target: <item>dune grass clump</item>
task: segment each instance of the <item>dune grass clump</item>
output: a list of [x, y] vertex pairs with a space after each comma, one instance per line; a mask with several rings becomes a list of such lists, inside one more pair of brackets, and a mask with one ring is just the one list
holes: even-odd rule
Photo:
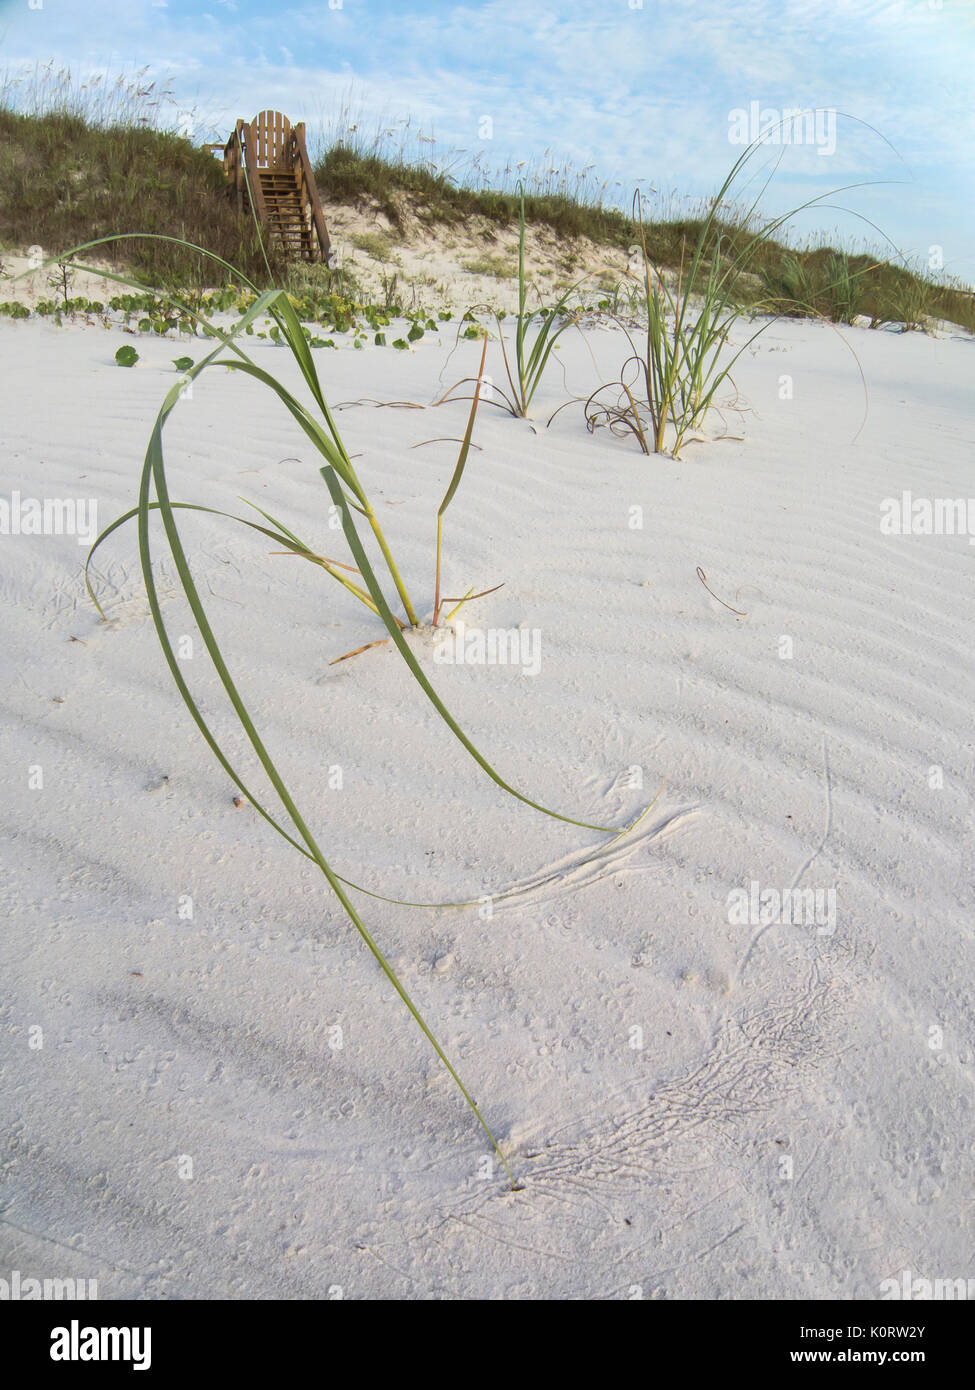
[[[855, 268], [846, 254], [829, 253], [820, 279], [813, 288], [807, 267], [796, 256], [786, 257], [773, 274], [767, 265], [774, 234], [798, 213], [845, 189], [823, 194], [766, 222], [760, 219], [757, 205], [771, 177], [729, 231], [726, 201], [738, 177], [763, 143], [760, 137], [742, 152], [711, 203], [694, 242], [684, 244], [673, 284], [654, 261], [637, 207], [639, 273], [645, 319], [644, 347], [638, 348], [627, 324], [616, 317], [632, 348], [616, 380], [597, 389], [584, 406], [590, 430], [606, 425], [614, 433], [632, 433], [644, 453], [661, 453], [669, 446], [675, 456], [690, 431], [701, 427], [722, 385], [732, 382], [731, 373], [738, 358], [779, 314], [817, 314], [838, 323], [852, 323], [864, 305], [866, 268]], [[738, 346], [727, 351], [731, 331], [741, 318], [757, 313], [771, 316]], [[758, 267], [766, 290], [760, 299], [742, 289], [742, 283], [753, 278]]]
[[767, 305], [772, 312], [785, 317], [821, 317], [838, 324], [852, 325], [865, 311], [867, 299], [871, 286], [870, 276], [878, 267], [877, 263], [868, 263], [857, 267], [848, 254], [829, 251], [822, 260], [808, 259], [802, 262], [795, 256], [787, 256], [776, 270], [764, 270], [762, 276]]
[[[528, 288], [525, 265], [526, 216], [523, 189], [520, 202], [518, 271], [519, 303], [516, 321], [514, 367], [510, 361], [498, 320], [499, 334], [511, 395], [505, 398], [516, 416], [526, 418], [533, 400], [559, 339], [566, 330], [578, 321], [580, 314], [568, 312], [568, 304], [577, 286], [569, 286], [553, 305], [533, 311], [528, 310]], [[534, 327], [536, 331], [531, 347], [527, 347], [528, 332]]]
[[502, 256], [485, 254], [476, 258], [462, 262], [461, 267], [464, 271], [470, 274], [502, 279], [514, 279], [518, 273], [518, 268]]
[[946, 311], [951, 290], [949, 286], [934, 286], [917, 272], [897, 267], [886, 267], [887, 273], [877, 285], [869, 300], [870, 327], [874, 328], [889, 325], [903, 332], [925, 331], [929, 322], [942, 317], [950, 318], [951, 314]]
[[[500, 405], [516, 418], [528, 418], [532, 403], [561, 336], [582, 318], [584, 311], [570, 309], [571, 298], [583, 281], [567, 287], [553, 304], [529, 308], [529, 287], [526, 269], [525, 248], [527, 223], [524, 190], [520, 189], [518, 276], [519, 300], [515, 321], [515, 337], [513, 355], [509, 355], [502, 324], [503, 315], [494, 311], [494, 315], [509, 390], [491, 384], [498, 399], [488, 398], [492, 404]], [[467, 377], [454, 385], [441, 399], [440, 404], [455, 398], [452, 394], [456, 387], [472, 380]], [[459, 336], [475, 335], [481, 330], [459, 330]], [[473, 311], [468, 311], [468, 318], [473, 318]], [[529, 347], [529, 338], [533, 332], [534, 336]]]
[[700, 425], [743, 347], [726, 363], [721, 358], [731, 329], [746, 311], [734, 289], [747, 261], [729, 254], [727, 237], [709, 220], [702, 227], [695, 245], [685, 249], [674, 283], [668, 283], [662, 268], [653, 262], [642, 226], [635, 251], [641, 259], [642, 305], [645, 322], [642, 347], [638, 346], [629, 325], [615, 313], [610, 313], [627, 338], [631, 352], [622, 365], [618, 380], [599, 387], [584, 404], [589, 430], [607, 425], [614, 434], [632, 433], [645, 454], [664, 452], [670, 431], [672, 452], [677, 455], [688, 432]]
[[911, 278], [893, 284], [880, 298], [879, 317], [883, 322], [898, 325], [903, 332], [923, 330], [926, 319], [934, 316], [937, 311], [937, 296], [922, 280]]
[[[499, 318], [497, 318], [498, 332], [510, 393], [501, 392], [502, 399], [515, 417], [526, 418], [555, 347], [564, 332], [579, 320], [580, 314], [569, 313], [569, 300], [577, 286], [571, 284], [553, 304], [533, 310], [529, 310], [529, 286], [524, 269], [524, 231], [526, 224], [524, 213], [524, 189], [519, 216], [519, 237], [517, 241], [517, 314], [515, 322], [515, 361], [510, 360]], [[534, 327], [534, 341], [528, 346], [529, 333]]]

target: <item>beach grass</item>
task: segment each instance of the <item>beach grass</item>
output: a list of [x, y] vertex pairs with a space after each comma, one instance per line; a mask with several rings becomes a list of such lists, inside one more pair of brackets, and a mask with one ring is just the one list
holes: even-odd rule
[[[770, 269], [768, 254], [774, 235], [797, 214], [860, 185], [850, 185], [817, 196], [784, 213], [765, 220], [758, 206], [769, 181], [729, 228], [728, 209], [736, 182], [764, 144], [759, 138], [742, 151], [713, 200], [694, 240], [683, 242], [676, 277], [668, 278], [654, 259], [636, 200], [633, 211], [639, 234], [633, 252], [639, 259], [639, 288], [644, 326], [644, 348], [636, 346], [630, 327], [613, 308], [608, 311], [623, 332], [630, 348], [616, 379], [599, 387], [585, 402], [586, 417], [590, 430], [607, 425], [614, 434], [632, 433], [645, 454], [669, 451], [676, 457], [689, 432], [701, 427], [721, 387], [733, 386], [732, 371], [737, 360], [777, 317], [819, 317], [835, 324], [853, 325], [865, 314], [869, 300], [869, 275], [884, 268], [881, 263], [856, 264], [846, 252], [822, 251], [813, 265], [790, 253]], [[745, 316], [762, 318], [758, 327], [737, 347], [728, 347], [731, 330]], [[757, 270], [762, 289], [760, 298], [741, 293], [741, 282], [755, 279]]]
[[571, 313], [568, 308], [569, 302], [578, 285], [568, 286], [554, 303], [534, 309], [528, 307], [529, 284], [526, 269], [525, 248], [527, 221], [524, 193], [521, 189], [519, 212], [518, 282], [519, 292], [513, 363], [508, 354], [500, 319], [497, 320], [499, 336], [510, 393], [498, 392], [515, 417], [527, 418], [535, 395], [543, 378], [559, 339], [566, 330], [579, 320], [581, 312]]
[[[316, 864], [341, 906], [450, 1075], [498, 1155], [513, 1188], [517, 1185], [499, 1144], [461, 1078], [349, 898], [346, 881], [335, 873], [297, 806], [284, 779], [255, 726], [215, 636], [191, 568], [177, 521], [177, 506], [169, 497], [163, 447], [163, 430], [186, 385], [212, 365], [233, 366], [273, 389], [327, 462], [322, 470], [335, 506], [342, 511], [343, 527], [354, 548], [358, 565], [355, 572], [365, 576], [370, 593], [369, 604], [398, 636], [400, 624], [396, 624], [357, 536], [348, 500], [369, 520], [393, 576], [399, 579], [389, 551], [328, 410], [301, 327], [283, 290], [260, 294], [242, 319], [227, 334], [209, 323], [210, 333], [219, 339], [217, 346], [167, 393], [152, 431], [143, 466], [138, 507], [115, 522], [96, 539], [87, 563], [105, 539], [128, 519], [137, 518], [141, 567], [154, 625], [170, 672], [184, 703], [215, 757], [243, 794], [275, 830]], [[162, 518], [171, 557], [207, 652], [242, 729], [294, 829], [294, 835], [280, 825], [238, 773], [207, 722], [182, 673], [165, 624], [154, 574], [150, 519], [155, 510]], [[274, 315], [322, 412], [324, 429], [283, 385], [248, 359], [235, 341], [262, 312]], [[286, 549], [321, 563], [287, 528], [270, 535]], [[326, 563], [330, 573], [356, 592], [339, 571]], [[231, 349], [237, 356], [219, 360], [223, 349]]]
[[[518, 262], [518, 306], [515, 315], [515, 336], [510, 355], [504, 333], [502, 313], [493, 312], [509, 390], [491, 383], [496, 399], [490, 398], [492, 404], [501, 406], [517, 418], [528, 418], [533, 400], [562, 334], [586, 315], [586, 308], [570, 309], [570, 301], [582, 282], [566, 286], [555, 301], [547, 305], [540, 300], [533, 308], [528, 303], [530, 286], [526, 263], [526, 236], [527, 224], [524, 191], [520, 191]], [[459, 398], [452, 394], [457, 386], [467, 384], [474, 379], [462, 378], [437, 403]], [[491, 312], [488, 306], [474, 305], [466, 317], [473, 317], [477, 311]]]

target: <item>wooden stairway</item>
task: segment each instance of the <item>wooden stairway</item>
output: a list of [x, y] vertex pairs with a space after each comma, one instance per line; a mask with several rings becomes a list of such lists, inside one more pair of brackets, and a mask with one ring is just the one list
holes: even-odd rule
[[304, 123], [293, 126], [280, 112], [263, 111], [250, 124], [240, 119], [224, 149], [224, 168], [230, 184], [228, 192], [236, 198], [238, 211], [243, 215], [251, 215], [251, 207], [271, 240], [287, 255], [310, 261], [330, 262], [331, 246], [320, 201], [306, 148]]
[[296, 170], [257, 169], [256, 174], [265, 210], [267, 224], [271, 235], [288, 255], [311, 261], [315, 259], [312, 228], [305, 216], [300, 178]]

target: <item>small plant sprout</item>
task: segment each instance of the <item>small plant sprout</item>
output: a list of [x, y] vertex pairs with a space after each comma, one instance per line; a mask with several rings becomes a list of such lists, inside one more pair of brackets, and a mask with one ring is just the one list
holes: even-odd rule
[[56, 272], [48, 277], [48, 285], [61, 294], [64, 310], [71, 310], [71, 299], [70, 292], [75, 273], [74, 269], [66, 258], [58, 261]]

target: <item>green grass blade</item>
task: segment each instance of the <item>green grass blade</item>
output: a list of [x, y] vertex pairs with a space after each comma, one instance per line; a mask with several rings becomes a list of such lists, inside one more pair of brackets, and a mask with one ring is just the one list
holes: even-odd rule
[[[171, 552], [182, 587], [211, 660], [250, 744], [309, 853], [379, 965], [446, 1068], [489, 1139], [514, 1188], [516, 1184], [499, 1145], [470, 1094], [346, 894], [342, 884], [329, 865], [294, 802], [274, 762], [260, 738], [227, 667], [213, 633], [189, 567], [176, 524], [175, 509], [168, 496], [161, 436], [165, 421], [178, 398], [180, 387], [170, 390], [157, 418], [147, 451], [141, 482], [138, 513], [140, 559], [153, 621], [171, 671], [176, 676], [178, 667], [165, 627], [153, 575], [149, 535], [150, 485], [154, 488]], [[339, 497], [343, 495], [334, 469], [330, 475]], [[186, 684], [180, 676], [176, 683], [182, 694]], [[350, 515], [345, 505], [342, 514]]]
[[476, 414], [479, 402], [488, 342], [485, 336], [478, 376], [472, 406], [457, 463], [448, 488], [438, 510], [437, 517], [442, 517], [453, 497], [461, 480], [470, 451]]

